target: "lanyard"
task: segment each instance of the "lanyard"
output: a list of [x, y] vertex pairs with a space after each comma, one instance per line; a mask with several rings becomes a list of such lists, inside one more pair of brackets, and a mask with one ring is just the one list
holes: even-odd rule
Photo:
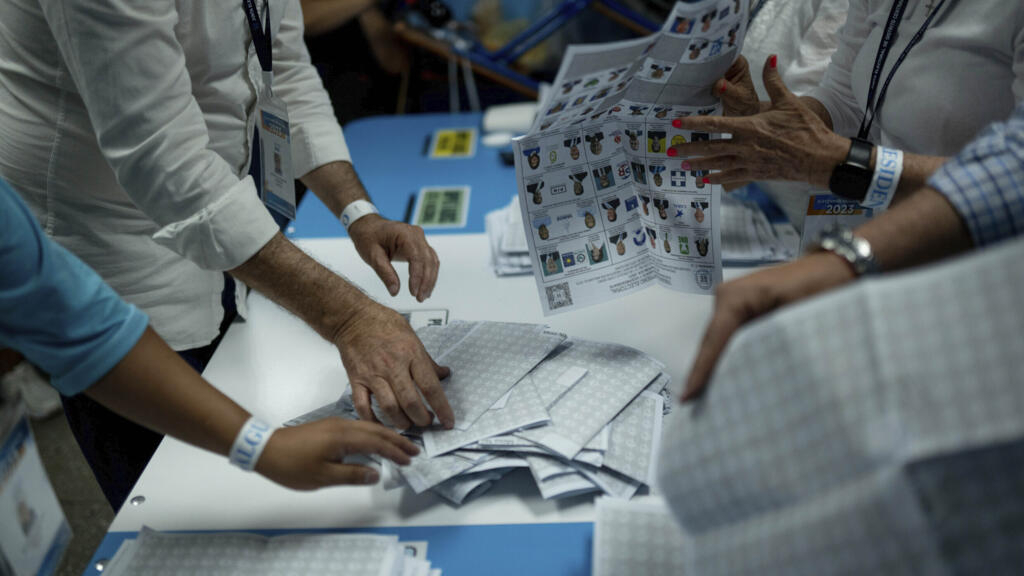
[[242, 0], [242, 6], [248, 21], [255, 50], [262, 69], [266, 73], [272, 72], [272, 49], [269, 12], [270, 8], [268, 1], [267, 5], [267, 15], [265, 25], [261, 26], [261, 20], [256, 4], [256, 0]]
[[757, 4], [751, 9], [748, 20], [748, 28], [755, 19], [764, 7], [768, 0], [758, 0]]
[[882, 71], [896, 38], [898, 29], [903, 18], [909, 0], [895, 0], [889, 15], [889, 19], [883, 33], [878, 52], [876, 56], [867, 98], [867, 104], [858, 135], [859, 139], [866, 139], [870, 131], [878, 112], [881, 108], [891, 82], [899, 68], [912, 50], [921, 40], [937, 15], [942, 9], [947, 0], [942, 0], [930, 13], [921, 27], [913, 37], [895, 63], [884, 83], [881, 92], [877, 93]]

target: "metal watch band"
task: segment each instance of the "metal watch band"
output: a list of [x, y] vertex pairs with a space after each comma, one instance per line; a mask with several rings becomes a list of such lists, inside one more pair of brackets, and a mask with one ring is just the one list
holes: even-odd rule
[[848, 262], [857, 276], [879, 273], [880, 269], [869, 242], [865, 239], [854, 234], [849, 228], [837, 227], [823, 232], [817, 243], [808, 248], [808, 252], [828, 251], [842, 258]]

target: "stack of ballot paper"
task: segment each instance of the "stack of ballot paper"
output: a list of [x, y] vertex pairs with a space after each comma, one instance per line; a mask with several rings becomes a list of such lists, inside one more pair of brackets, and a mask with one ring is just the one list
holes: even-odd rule
[[489, 238], [491, 251], [491, 264], [497, 276], [516, 275], [523, 275], [532, 273], [532, 266], [517, 196], [514, 196], [508, 206], [488, 213], [485, 218], [485, 228]]
[[426, 557], [426, 543], [399, 544], [397, 536], [369, 534], [292, 534], [269, 537], [250, 533], [198, 533], [170, 534], [144, 528], [136, 539], [125, 540], [102, 572], [111, 576], [143, 574], [159, 574], [165, 576], [193, 576], [234, 574], [252, 576], [291, 574], [306, 574], [352, 576], [441, 576], [441, 569], [432, 568]]
[[676, 575], [688, 573], [684, 568], [687, 541], [663, 499], [654, 495], [628, 502], [606, 498], [596, 500], [596, 517], [592, 553], [593, 576], [649, 576]]
[[795, 258], [799, 254], [800, 236], [789, 222], [772, 223], [757, 203], [749, 200], [742, 200], [724, 194], [721, 202], [722, 236], [722, 257], [724, 262], [733, 265], [750, 265], [762, 263], [787, 261]]
[[[447, 431], [438, 426], [406, 431], [423, 449], [408, 467], [395, 467], [385, 461], [383, 481], [388, 488], [407, 486], [418, 494], [429, 490], [458, 505], [486, 490], [506, 474], [519, 468], [528, 470], [545, 500], [598, 491], [625, 500], [653, 481], [655, 457], [660, 446], [662, 420], [667, 404], [663, 395], [669, 380], [661, 363], [636, 350], [624, 346], [570, 338], [548, 331], [544, 325], [457, 321], [442, 327], [426, 327], [417, 331], [427, 350], [438, 363], [450, 367], [453, 373], [443, 384], [456, 418], [456, 428]], [[356, 417], [349, 392], [337, 402], [285, 423], [293, 425], [329, 416]]]

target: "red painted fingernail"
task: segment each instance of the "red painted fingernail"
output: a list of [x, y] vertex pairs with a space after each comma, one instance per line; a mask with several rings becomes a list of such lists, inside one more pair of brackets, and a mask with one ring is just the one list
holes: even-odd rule
[[678, 153], [675, 148], [669, 148], [666, 153], [670, 157], [675, 157], [679, 154]]
[[719, 94], [723, 94], [726, 92], [728, 84], [726, 81], [722, 81], [720, 85], [719, 92]]
[[705, 184], [709, 184], [710, 183], [710, 179], [708, 177], [704, 177], [703, 179], [703, 183]]
[[689, 162], [685, 161], [684, 160], [681, 164], [681, 169], [686, 170], [690, 170], [691, 166]]
[[682, 121], [679, 119], [674, 119], [672, 122], [672, 126], [677, 129], [681, 129], [682, 127]]
[[770, 67], [774, 69], [777, 68], [777, 55], [771, 55], [769, 59], [769, 63]]

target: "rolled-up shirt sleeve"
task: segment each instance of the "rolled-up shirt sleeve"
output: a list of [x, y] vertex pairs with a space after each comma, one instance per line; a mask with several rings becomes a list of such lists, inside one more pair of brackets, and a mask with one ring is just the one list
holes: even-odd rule
[[209, 136], [201, 110], [193, 96], [183, 49], [173, 31], [179, 17], [173, 0], [39, 0], [74, 83], [86, 107], [100, 148], [122, 187], [141, 210], [161, 227], [153, 239], [206, 269], [223, 270], [234, 268], [248, 260], [279, 230], [260, 200], [251, 177], [240, 178], [221, 156], [209, 148]]
[[1009, 121], [992, 125], [957, 156], [942, 166], [929, 181], [928, 185], [943, 194], [958, 212], [977, 246], [981, 247], [1021, 235], [1024, 231], [1024, 102], [1020, 102]]
[[0, 281], [0, 347], [13, 348], [51, 375], [51, 383], [65, 395], [74, 395], [89, 387], [112, 369], [135, 346], [148, 325], [148, 317], [135, 307], [125, 302], [87, 266], [44, 234], [27, 207], [4, 181], [0, 180]]
[[341, 127], [338, 124], [328, 97], [318, 73], [311, 63], [303, 38], [303, 22], [299, 0], [288, 0], [278, 33], [274, 40], [273, 52], [274, 66], [274, 93], [287, 104], [291, 128], [291, 148], [294, 173], [298, 178], [319, 167], [334, 161], [352, 161]]
[[821, 102], [830, 115], [834, 131], [843, 136], [852, 137], [857, 135], [864, 112], [855, 97], [852, 85], [852, 72], [855, 61], [870, 31], [870, 25], [867, 19], [867, 0], [851, 0], [846, 21], [839, 33], [838, 46], [832, 55], [832, 59], [819, 85], [811, 90], [807, 95]]

